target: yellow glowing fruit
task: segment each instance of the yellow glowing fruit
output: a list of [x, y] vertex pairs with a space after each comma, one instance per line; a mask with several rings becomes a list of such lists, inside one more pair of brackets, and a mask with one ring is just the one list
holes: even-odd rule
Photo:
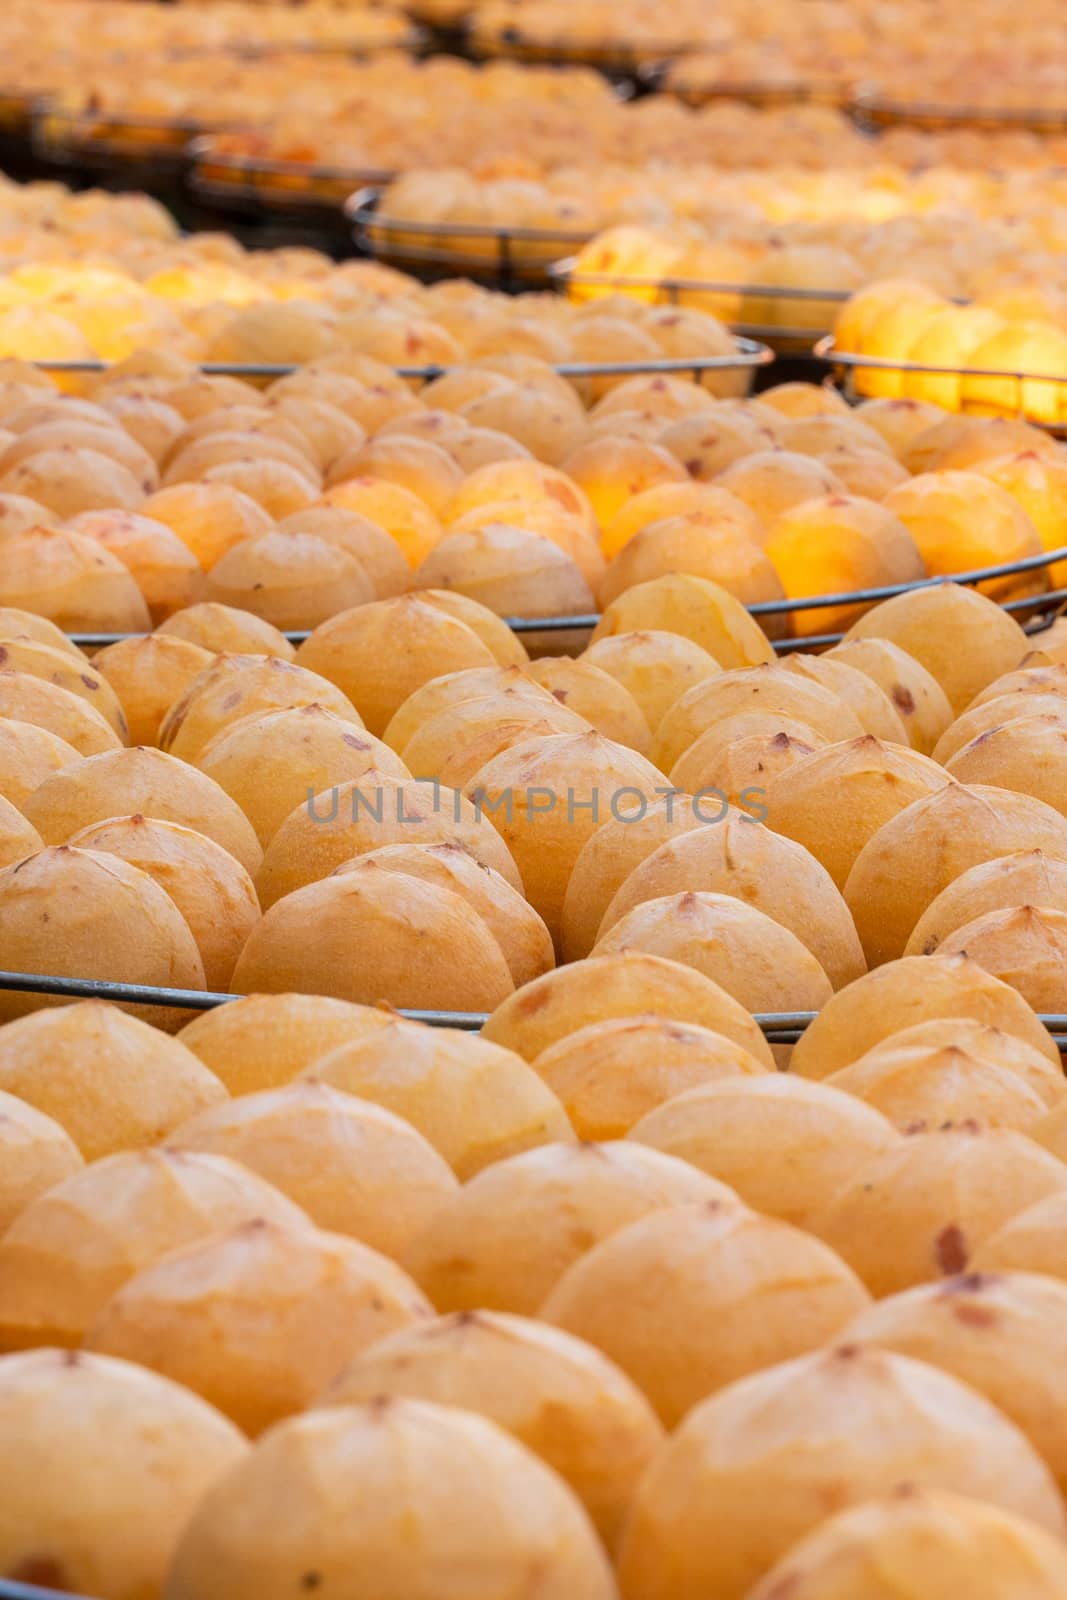
[[184, 483], [163, 488], [151, 496], [138, 508], [143, 516], [164, 523], [187, 546], [204, 571], [210, 571], [217, 561], [233, 546], [269, 531], [273, 520], [265, 510], [247, 495], [223, 483]]
[[[883, 505], [854, 496], [837, 494], [798, 503], [770, 525], [764, 546], [788, 597], [798, 600], [910, 583], [927, 575], [924, 554], [892, 503], [892, 494]], [[848, 627], [864, 609], [863, 604], [798, 609], [790, 614], [796, 634], [813, 635], [836, 632]]]
[[[915, 542], [927, 572], [934, 576], [973, 571], [989, 566], [1007, 565], [1040, 555], [1042, 547], [1036, 528], [1018, 502], [1004, 488], [977, 473], [939, 470], [910, 479], [888, 493], [883, 506], [902, 520]], [[1002, 598], [1041, 591], [1048, 581], [1043, 571], [1038, 570], [986, 581], [980, 591]]]

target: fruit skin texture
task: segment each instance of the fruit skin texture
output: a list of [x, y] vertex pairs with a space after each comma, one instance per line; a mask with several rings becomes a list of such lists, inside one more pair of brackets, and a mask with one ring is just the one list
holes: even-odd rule
[[189, 1117], [227, 1100], [225, 1088], [209, 1069], [181, 1043], [105, 1001], [89, 1000], [33, 1012], [0, 1028], [0, 1089], [20, 1098], [63, 1127], [87, 1162], [126, 1149], [143, 1148], [160, 1142]]
[[[907, 527], [888, 505], [845, 494], [834, 493], [796, 504], [770, 524], [764, 548], [789, 598], [797, 600], [917, 581], [927, 575], [923, 559]], [[844, 630], [856, 619], [857, 606], [840, 606], [831, 608], [801, 609], [792, 614], [793, 632], [808, 636]]]
[[630, 912], [652, 900], [689, 891], [708, 891], [734, 897], [765, 914], [795, 935], [819, 962], [836, 989], [854, 979], [866, 969], [852, 917], [826, 870], [807, 849], [741, 812], [667, 841], [630, 872], [609, 904], [600, 925], [598, 943]]
[[1042, 1055], [1007, 1034], [960, 1019], [920, 1024], [892, 1036], [824, 1082], [878, 1108], [904, 1133], [930, 1131], [951, 1122], [973, 1122], [983, 1127], [1005, 1127], [1028, 1133], [1049, 1108], [1067, 1095], [1067, 1080]]
[[247, 1456], [248, 1445], [236, 1428], [206, 1403], [179, 1386], [129, 1363], [83, 1352], [42, 1349], [0, 1359], [0, 1432], [21, 1468], [7, 1482], [0, 1507], [0, 1577], [97, 1596], [104, 1600], [142, 1600], [161, 1595], [172, 1554], [187, 1521], [206, 1492]]
[[967, 1271], [980, 1247], [1007, 1222], [1046, 1197], [1067, 1191], [1067, 1166], [1024, 1135], [1004, 1129], [982, 1129], [965, 1124], [912, 1135], [861, 1167], [824, 1210], [812, 1219], [811, 1229], [847, 1260], [877, 1298], [918, 1284]]
[[810, 1235], [783, 1222], [714, 1201], [657, 1211], [612, 1233], [570, 1266], [545, 1300], [539, 1316], [600, 1348], [631, 1377], [651, 1400], [665, 1426], [673, 1428], [696, 1403], [736, 1379], [825, 1344], [870, 1302], [864, 1288], [843, 1261]]
[[297, 663], [336, 684], [359, 711], [369, 730], [380, 737], [397, 709], [414, 690], [436, 675], [495, 663], [491, 652], [470, 627], [415, 595], [409, 594], [347, 610], [321, 624], [297, 650]]
[[71, 846], [113, 856], [148, 874], [171, 898], [191, 930], [203, 964], [207, 989], [216, 992], [227, 992], [236, 959], [261, 914], [253, 883], [244, 867], [211, 838], [176, 823], [135, 815], [92, 824], [71, 837]]
[[1039, 1050], [1059, 1072], [1063, 1072], [1059, 1051], [1051, 1036], [1014, 989], [989, 974], [967, 956], [937, 955], [926, 957], [906, 957], [876, 969], [837, 994], [807, 1028], [794, 1049], [790, 1064], [790, 1072], [820, 1080], [860, 1059], [869, 1049], [908, 1026], [939, 1019], [965, 1018], [1006, 1031]]
[[591, 1345], [543, 1322], [499, 1312], [481, 1310], [456, 1313], [416, 1325], [385, 1338], [355, 1359], [328, 1388], [317, 1404], [326, 1407], [371, 1401], [380, 1396], [420, 1399], [479, 1413], [498, 1424], [557, 1471], [581, 1500], [609, 1549], [615, 1545], [630, 1500], [641, 1474], [663, 1440], [664, 1432], [647, 1400], [625, 1374]]
[[664, 1446], [637, 1490], [618, 1563], [623, 1600], [740, 1600], [793, 1544], [824, 1521], [829, 1507], [840, 1510], [906, 1484], [951, 1490], [1002, 1506], [1032, 1520], [1061, 1539], [1067, 1526], [1063, 1504], [1048, 1470], [1021, 1433], [987, 1401], [956, 1380], [923, 1363], [883, 1351], [854, 1349], [846, 1345], [789, 1360], [732, 1384], [694, 1409]]
[[1067, 1554], [1062, 1543], [1032, 1522], [984, 1502], [955, 1494], [900, 1485], [894, 1492], [833, 1515], [789, 1551], [750, 1593], [748, 1600], [854, 1600], [958, 1600], [965, 1593], [969, 1600], [1058, 1600], [1067, 1592]]
[[615, 956], [594, 957], [565, 965], [527, 985], [503, 1003], [484, 1025], [481, 1038], [514, 1050], [527, 1060], [533, 1060], [544, 1050], [581, 1027], [609, 1018], [651, 1013], [712, 1028], [741, 1045], [770, 1069], [775, 1062], [762, 1031], [743, 1007], [714, 982], [681, 963], [631, 950]]
[[37, 1196], [80, 1170], [83, 1163], [77, 1147], [60, 1124], [20, 1098], [0, 1090], [0, 1236], [21, 1212]]
[[589, 1024], [551, 1046], [534, 1059], [532, 1066], [559, 1098], [580, 1139], [604, 1140], [624, 1137], [638, 1121], [657, 1106], [694, 1087], [726, 1079], [766, 1076], [767, 1068], [739, 1044], [710, 1029], [653, 1016], [617, 1018]]
[[301, 705], [319, 704], [360, 729], [363, 721], [346, 696], [323, 677], [294, 662], [251, 654], [219, 656], [192, 681], [183, 696], [172, 705], [160, 726], [160, 746], [174, 756], [195, 764], [210, 741], [221, 731], [248, 716]]
[[558, 1144], [527, 1151], [483, 1169], [438, 1212], [404, 1259], [407, 1267], [440, 1311], [488, 1308], [533, 1316], [568, 1267], [601, 1239], [652, 1211], [697, 1202], [739, 1206], [737, 1198], [727, 1187], [678, 1159], [629, 1143]]
[[[1067, 720], [1067, 701], [1057, 685], [1049, 684], [1047, 693], [1039, 693], [1034, 683], [1001, 693], [998, 682], [994, 684], [947, 728], [933, 751], [934, 759], [945, 767], [968, 747], [975, 745], [966, 758], [966, 763], [978, 765], [982, 762], [983, 744], [975, 744], [980, 735], [1005, 732], [1019, 722], [1039, 725], [1024, 728], [1022, 732], [1034, 734], [1057, 725], [1062, 728]], [[1013, 753], [1010, 744], [1000, 758], [1010, 760]], [[1009, 683], [1015, 675], [1010, 673], [1002, 682]]]
[[[349, 871], [307, 885], [276, 901], [253, 929], [233, 969], [233, 987], [239, 993], [302, 990], [325, 993], [369, 1005], [381, 1003], [416, 1009], [446, 1009], [474, 1013], [490, 1011], [515, 989], [514, 982], [500, 946], [481, 917], [455, 891], [385, 869], [370, 859], [353, 862]], [[456, 967], [456, 951], [463, 950], [462, 966]]]
[[822, 966], [797, 936], [764, 913], [727, 894], [688, 892], [677, 895], [664, 896], [639, 904], [601, 937], [593, 954], [643, 950], [687, 963], [716, 981], [753, 1014], [778, 1011], [817, 1011], [830, 997], [833, 988]]
[[358, 869], [362, 860], [388, 871], [429, 883], [458, 894], [485, 923], [499, 946], [517, 988], [554, 967], [553, 945], [546, 926], [522, 895], [495, 870], [479, 862], [460, 845], [446, 842], [438, 844], [399, 844], [387, 846], [334, 869], [337, 877]]
[[198, 1015], [182, 1029], [179, 1038], [221, 1081], [232, 1096], [242, 1096], [288, 1084], [316, 1059], [348, 1040], [390, 1024], [392, 1013], [324, 996], [296, 994], [252, 995]]
[[523, 741], [489, 760], [465, 786], [465, 793], [478, 809], [483, 824], [491, 821], [517, 865], [528, 899], [544, 920], [557, 945], [561, 944], [563, 907], [568, 881], [582, 846], [607, 817], [619, 794], [649, 802], [670, 787], [665, 776], [639, 753], [591, 731], [583, 734], [561, 734]]
[[884, 823], [861, 850], [846, 881], [844, 896], [854, 917], [868, 962], [872, 967], [903, 956], [916, 924], [933, 899], [962, 872], [982, 862], [1020, 850], [1041, 848], [1057, 859], [1067, 859], [1067, 822], [1051, 806], [1025, 795], [984, 784], [969, 785], [952, 782], [915, 801]]
[[590, 642], [637, 630], [662, 630], [679, 633], [704, 649], [725, 669], [773, 662], [774, 652], [769, 640], [738, 600], [710, 580], [684, 574], [671, 574], [632, 587], [606, 606]]
[[573, 1141], [573, 1131], [561, 1104], [529, 1065], [517, 1055], [479, 1035], [458, 1030], [429, 1027], [382, 1013], [387, 1024], [341, 1045], [311, 1063], [302, 1076], [390, 1109], [423, 1134], [463, 1181], [490, 1164], [542, 1145]]
[[953, 880], [928, 907], [914, 928], [905, 953], [909, 955], [931, 954], [940, 949], [947, 937], [966, 924], [991, 911], [1024, 905], [1067, 911], [1067, 863], [1036, 848], [997, 858], [977, 865]]
[[941, 685], [931, 672], [912, 655], [891, 640], [874, 637], [851, 637], [832, 647], [825, 659], [837, 660], [864, 673], [882, 689], [901, 718], [911, 746], [920, 753], [930, 755], [953, 718], [953, 710]]
[[322, 881], [338, 867], [372, 851], [394, 844], [451, 842], [464, 846], [475, 859], [497, 870], [518, 891], [524, 886], [516, 862], [501, 836], [463, 795], [448, 786], [395, 778], [373, 766], [360, 777], [334, 785], [294, 807], [274, 835], [264, 855], [256, 885], [263, 911], [268, 911], [283, 897]]
[[829, 873], [839, 890], [843, 890], [860, 851], [881, 826], [917, 799], [945, 785], [948, 780], [936, 763], [913, 750], [866, 735], [860, 738], [817, 749], [786, 770], [770, 777], [764, 798], [767, 826], [806, 848]]
[[1037, 1273], [1008, 1273], [985, 1276], [974, 1274], [919, 1287], [874, 1303], [856, 1317], [840, 1336], [843, 1343], [888, 1349], [941, 1368], [985, 1396], [1022, 1430], [1053, 1473], [1062, 1494], [1067, 1486], [1067, 1406], [1062, 1383], [1062, 1345], [1067, 1306], [1067, 1284]]
[[432, 1317], [432, 1308], [398, 1265], [358, 1242], [303, 1225], [288, 1226], [255, 1218], [177, 1250], [133, 1276], [104, 1307], [86, 1337], [85, 1348], [130, 1360], [170, 1378], [206, 1399], [252, 1438], [289, 1414], [303, 1410], [327, 1381], [363, 1349], [410, 1323]]
[[240, 1593], [268, 1600], [289, 1600], [295, 1591], [321, 1587], [338, 1600], [442, 1600], [449, 1590], [467, 1600], [495, 1600], [503, 1594], [526, 1594], [533, 1600], [614, 1600], [616, 1590], [605, 1554], [583, 1509], [559, 1477], [494, 1424], [477, 1415], [420, 1401], [378, 1400], [309, 1413], [272, 1429], [237, 1471], [230, 1473], [201, 1503], [179, 1546], [166, 1588], [166, 1600], [231, 1600]]
[[[145, 873], [110, 855], [62, 845], [45, 849], [0, 871], [0, 924], [4, 931], [4, 961], [9, 969], [29, 973], [48, 972], [80, 979], [95, 977], [133, 983], [204, 990], [204, 970], [192, 933], [169, 896]], [[0, 997], [0, 1022], [55, 1004], [55, 999], [37, 993], [12, 991]], [[181, 1025], [184, 1013], [163, 1007], [141, 1006], [137, 1013], [173, 1031]]]
[[106, 647], [94, 657], [94, 667], [110, 683], [120, 702], [129, 728], [129, 743], [133, 745], [157, 745], [160, 727], [170, 705], [184, 693], [188, 686], [210, 663], [210, 654], [192, 641], [161, 633], [121, 641]]
[[0, 716], [0, 795], [20, 810], [45, 777], [80, 758], [76, 749], [46, 729], [18, 719]]
[[922, 663], [941, 684], [956, 715], [965, 710], [978, 693], [1003, 674], [1018, 666], [1030, 646], [1018, 622], [989, 598], [964, 587], [947, 582], [911, 591], [882, 602], [851, 626], [845, 640], [883, 638], [896, 643]]
[[957, 751], [946, 763], [946, 770], [956, 779], [970, 785], [994, 784], [1006, 789], [1035, 797], [1067, 816], [1067, 726], [1059, 713], [1052, 715], [1019, 715], [999, 727], [992, 727]]
[[1061, 1280], [1067, 1280], [1067, 1250], [1063, 1247], [1067, 1229], [1067, 1196], [1058, 1190], [1009, 1217], [975, 1252], [973, 1264], [975, 1270], [984, 1273], [1021, 1271], [1037, 1273]]
[[121, 749], [121, 742], [114, 729], [97, 709], [85, 700], [60, 686], [25, 672], [0, 670], [0, 716], [43, 729], [59, 742], [73, 748], [80, 756]]
[[726, 717], [750, 711], [766, 711], [795, 720], [832, 742], [859, 737], [865, 732], [854, 710], [831, 690], [781, 666], [766, 664], [746, 670], [731, 670], [700, 683], [674, 703], [661, 722], [653, 744], [653, 758], [671, 772], [700, 735]]
[[76, 1347], [110, 1296], [132, 1275], [163, 1255], [227, 1225], [257, 1217], [297, 1226], [309, 1225], [301, 1210], [260, 1178], [225, 1158], [161, 1149], [116, 1154], [90, 1164], [28, 1205], [0, 1241], [0, 1351], [50, 1344]]
[[646, 1115], [631, 1130], [628, 1138], [686, 1161], [729, 1186], [755, 1210], [805, 1229], [847, 1181], [873, 1159], [899, 1142], [890, 1122], [879, 1113], [837, 1090], [783, 1073], [706, 1084], [674, 1097]]
[[603, 821], [581, 848], [570, 873], [563, 905], [561, 944], [565, 961], [575, 961], [588, 956], [595, 942], [603, 916], [615, 893], [636, 867], [669, 839], [703, 825], [694, 813], [692, 801], [685, 795], [674, 793], [657, 799], [630, 817], [619, 806], [619, 814]]
[[259, 868], [263, 855], [251, 825], [237, 806], [219, 786], [185, 762], [154, 749], [139, 747], [103, 752], [103, 758], [88, 757], [65, 768], [45, 780], [27, 803], [30, 818], [48, 844], [62, 844], [83, 827], [119, 815], [139, 814], [177, 823], [206, 835], [232, 854], [252, 876]]
[[964, 924], [945, 939], [942, 947], [947, 954], [963, 951], [997, 977], [1011, 984], [1038, 1013], [1057, 1013], [1067, 1001], [1067, 912], [1028, 904], [991, 911]]
[[0, 796], [0, 867], [7, 867], [35, 854], [43, 848], [43, 840], [33, 827], [11, 802]]
[[197, 756], [196, 766], [222, 788], [241, 809], [251, 823], [264, 850], [293, 809], [334, 784], [355, 780], [372, 768], [399, 780], [411, 776], [403, 762], [381, 741], [326, 708], [316, 704], [251, 715], [221, 729]]
[[459, 1184], [445, 1161], [410, 1123], [382, 1107], [319, 1083], [305, 1081], [227, 1101], [192, 1118], [171, 1134], [170, 1147], [226, 1156], [259, 1175], [300, 1206], [318, 1227], [351, 1237], [385, 1254], [396, 1258], [426, 1226], [438, 1207], [452, 1196]]

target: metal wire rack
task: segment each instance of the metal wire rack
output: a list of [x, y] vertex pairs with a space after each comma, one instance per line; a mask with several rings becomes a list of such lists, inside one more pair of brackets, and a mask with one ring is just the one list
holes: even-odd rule
[[590, 232], [576, 230], [421, 221], [385, 215], [378, 210], [380, 190], [368, 187], [351, 194], [344, 207], [357, 248], [374, 259], [426, 277], [463, 275], [506, 291], [548, 285], [550, 263], [588, 242]]
[[208, 134], [194, 139], [189, 150], [188, 187], [195, 198], [203, 204], [225, 210], [238, 210], [244, 215], [271, 216], [279, 212], [328, 210], [343, 221], [343, 206], [353, 191], [385, 185], [396, 175], [387, 170], [353, 168], [325, 163], [312, 164], [219, 150], [213, 137]]
[[[42, 994], [57, 999], [96, 999], [116, 1003], [188, 1010], [208, 1011], [244, 998], [240, 994], [192, 991], [103, 980], [58, 977], [53, 975], [0, 971], [0, 991]], [[756, 1014], [754, 1019], [770, 1044], [794, 1044], [818, 1013], [812, 1012], [776, 1012]], [[434, 1027], [450, 1028], [478, 1033], [488, 1019], [488, 1014], [431, 1010], [396, 1009], [396, 1014], [406, 1019]], [[1067, 1053], [1067, 1014], [1041, 1014], [1040, 1019], [1047, 1027], [1062, 1051]], [[0, 1600], [6, 1600], [5, 1591], [0, 1582]], [[41, 1591], [29, 1590], [35, 1595]]]
[[[683, 377], [690, 376], [697, 382], [706, 373], [760, 368], [773, 363], [774, 353], [756, 340], [739, 337], [736, 351], [730, 355], [705, 357], [664, 358], [619, 362], [582, 362], [556, 363], [552, 369], [560, 376], [577, 380], [603, 376], [627, 377], [651, 374], [664, 374]], [[301, 370], [301, 365], [289, 363], [200, 363], [196, 369], [205, 375], [234, 377], [251, 382], [268, 381], [288, 376]], [[111, 364], [94, 359], [56, 360], [41, 359], [31, 363], [40, 370], [61, 375], [102, 375], [111, 370]], [[437, 364], [392, 368], [396, 377], [429, 383], [458, 368]], [[475, 365], [474, 358], [463, 365]]]
[[145, 187], [182, 178], [188, 169], [190, 142], [205, 131], [200, 123], [187, 119], [143, 115], [131, 116], [87, 109], [66, 109], [46, 99], [39, 101], [32, 114], [31, 141], [35, 156], [53, 167], [70, 168], [126, 178], [131, 185], [136, 180]]
[[830, 80], [820, 82], [799, 80], [775, 82], [771, 81], [722, 79], [702, 81], [686, 78], [687, 56], [683, 55], [675, 61], [652, 61], [639, 70], [639, 80], [648, 89], [668, 94], [696, 110], [721, 100], [739, 101], [757, 109], [772, 109], [795, 105], [811, 105], [850, 110], [854, 98], [849, 84]]
[[[822, 610], [871, 606], [902, 594], [948, 582], [972, 586], [1041, 571], [1060, 561], [1067, 560], [1067, 545], [1019, 561], [981, 568], [957, 574], [934, 576], [912, 582], [802, 598], [755, 602], [746, 608], [754, 618], [792, 617]], [[1001, 609], [1026, 619], [1024, 627], [1035, 636], [1052, 621], [1061, 608], [1067, 606], [1067, 586], [1005, 601]], [[502, 619], [516, 635], [591, 632], [601, 620], [599, 612], [538, 617], [509, 616]], [[778, 655], [824, 648], [840, 642], [843, 635], [839, 632], [782, 638], [771, 642]], [[72, 643], [85, 650], [97, 650], [144, 634], [111, 632], [73, 632], [68, 635]], [[296, 646], [308, 640], [311, 630], [287, 630], [283, 637]]]
[[[828, 338], [829, 326], [836, 318], [837, 308], [849, 299], [851, 290], [765, 285], [667, 275], [642, 275], [577, 271], [574, 256], [550, 264], [546, 272], [553, 285], [573, 298], [587, 298], [579, 291], [598, 290], [651, 297], [654, 304], [685, 305], [712, 312], [739, 334], [761, 341], [780, 354], [809, 353], [816, 342]], [[805, 309], [811, 318], [799, 324], [795, 318]], [[761, 313], [759, 318], [744, 315], [746, 310]]]
[[[1010, 398], [1002, 402], [985, 393], [977, 404], [962, 392], [960, 410], [965, 415], [969, 411], [984, 415], [997, 414], [1021, 418], [1059, 438], [1067, 438], [1067, 374], [1040, 373], [998, 368], [981, 368], [937, 365], [895, 358], [875, 357], [838, 350], [832, 335], [827, 335], [814, 346], [813, 356], [839, 374], [846, 397], [853, 401], [858, 397], [857, 374], [869, 370], [901, 375], [923, 375], [956, 377], [966, 382], [973, 379], [995, 380], [1009, 387]], [[1028, 411], [1026, 386], [1032, 386], [1043, 399], [1051, 403], [1057, 413], [1063, 408], [1063, 420], [1051, 421], [1030, 415]]]
[[475, 19], [464, 28], [465, 50], [475, 59], [508, 59], [534, 64], [590, 67], [609, 75], [619, 74], [638, 78], [643, 65], [651, 61], [659, 63], [708, 48], [708, 39], [662, 40], [609, 39], [596, 44], [562, 36], [540, 39], [531, 37], [516, 25], [492, 32], [480, 30]]
[[856, 119], [871, 130], [899, 127], [908, 127], [926, 131], [949, 131], [966, 129], [994, 132], [1015, 131], [1048, 135], [1067, 132], [1067, 108], [990, 107], [902, 100], [881, 92], [877, 87], [866, 85], [856, 89], [849, 101], [849, 108]]

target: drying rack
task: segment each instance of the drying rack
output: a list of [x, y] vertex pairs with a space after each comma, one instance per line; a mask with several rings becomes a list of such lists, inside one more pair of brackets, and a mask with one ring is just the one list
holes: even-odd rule
[[[994, 412], [989, 409], [994, 403], [988, 396], [982, 398], [979, 409], [967, 405], [967, 396], [961, 396], [960, 414], [997, 415], [1017, 417], [1060, 438], [1067, 438], [1067, 374], [1039, 373], [999, 368], [979, 368], [955, 365], [947, 366], [886, 357], [876, 357], [838, 350], [831, 334], [816, 343], [813, 356], [839, 375], [845, 397], [853, 401], [861, 397], [857, 387], [857, 374], [868, 369], [901, 376], [920, 375], [955, 377], [965, 383], [971, 379], [995, 380], [1014, 387], [1013, 400]], [[1040, 386], [1064, 408], [1063, 421], [1045, 421], [1027, 414], [1025, 385]]]
[[[713, 280], [671, 275], [641, 275], [578, 271], [574, 256], [549, 264], [548, 279], [571, 298], [593, 298], [580, 293], [584, 290], [601, 290], [650, 298], [653, 304], [685, 306], [705, 310], [727, 323], [735, 333], [763, 342], [778, 354], [810, 353], [816, 343], [827, 338], [838, 308], [850, 298], [853, 290], [806, 288]], [[814, 326], [791, 321], [803, 307], [820, 311]], [[751, 310], [771, 309], [772, 321], [758, 320], [744, 314], [746, 306]]]

